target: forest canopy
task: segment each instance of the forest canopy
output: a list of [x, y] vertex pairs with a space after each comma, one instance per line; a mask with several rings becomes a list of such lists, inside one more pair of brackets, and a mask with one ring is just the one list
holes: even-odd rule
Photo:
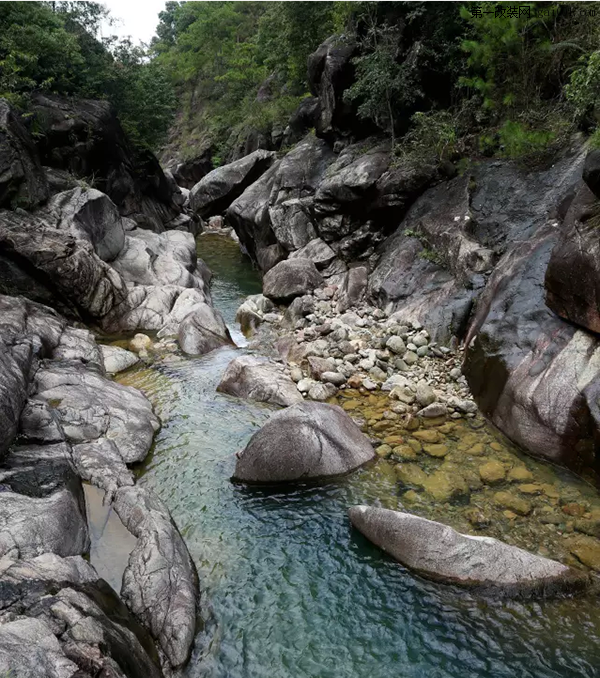
[[596, 3], [530, 2], [515, 7], [509, 2], [494, 3], [410, 2], [180, 2], [168, 1], [160, 14], [155, 36], [148, 47], [133, 46], [132, 42], [98, 38], [98, 28], [107, 11], [95, 2], [0, 2], [0, 94], [26, 111], [28, 96], [37, 91], [110, 100], [135, 143], [157, 149], [166, 141], [169, 128], [173, 153], [179, 157], [212, 149], [216, 162], [221, 162], [252, 133], [267, 138], [285, 127], [290, 116], [309, 92], [307, 65], [309, 55], [332, 34], [339, 44], [354, 44], [354, 79], [343, 95], [367, 130], [389, 136], [401, 152], [415, 152], [422, 146], [438, 149], [441, 156], [481, 153], [514, 156], [533, 153], [563, 142], [576, 129], [596, 135], [600, 81], [600, 9]]

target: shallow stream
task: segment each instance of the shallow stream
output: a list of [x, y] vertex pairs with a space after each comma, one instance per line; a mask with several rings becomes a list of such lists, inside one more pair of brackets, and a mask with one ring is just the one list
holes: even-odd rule
[[[236, 454], [271, 413], [267, 407], [218, 394], [215, 389], [228, 362], [242, 349], [225, 348], [198, 359], [173, 358], [152, 368], [143, 368], [121, 375], [120, 381], [140, 388], [152, 399], [163, 422], [152, 452], [140, 473], [140, 482], [155, 489], [168, 506], [185, 539], [199, 571], [207, 620], [198, 636], [194, 656], [186, 672], [186, 678], [516, 678], [590, 678], [600, 676], [600, 611], [596, 597], [533, 603], [493, 601], [417, 578], [350, 529], [345, 510], [352, 504], [398, 501], [406, 490], [399, 489], [396, 471], [390, 474], [386, 460], [338, 481], [317, 487], [300, 487], [284, 492], [234, 486], [230, 481]], [[244, 296], [260, 292], [260, 280], [234, 243], [218, 236], [201, 236], [198, 250], [215, 274], [212, 298], [233, 330], [235, 311]], [[375, 401], [371, 425], [377, 422]], [[111, 562], [103, 564], [110, 578]]]

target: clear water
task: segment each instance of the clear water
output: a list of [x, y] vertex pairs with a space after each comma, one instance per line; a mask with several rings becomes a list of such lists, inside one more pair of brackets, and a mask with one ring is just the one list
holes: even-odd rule
[[[199, 571], [203, 593], [202, 606], [209, 621], [198, 636], [194, 656], [185, 674], [187, 678], [430, 678], [589, 678], [600, 676], [600, 615], [596, 597], [528, 604], [478, 599], [461, 590], [424, 581], [394, 562], [350, 529], [345, 512], [354, 503], [373, 503], [395, 491], [390, 479], [371, 468], [322, 487], [300, 487], [284, 492], [234, 486], [229, 479], [234, 468], [235, 454], [269, 416], [270, 409], [214, 392], [225, 366], [236, 354], [236, 349], [226, 348], [199, 359], [186, 360], [128, 374], [126, 381], [143, 389], [155, 403], [165, 422], [140, 479], [164, 499], [181, 529]], [[216, 274], [212, 296], [230, 324], [242, 297], [261, 290], [257, 275], [234, 244], [214, 236], [199, 238], [199, 251]]]

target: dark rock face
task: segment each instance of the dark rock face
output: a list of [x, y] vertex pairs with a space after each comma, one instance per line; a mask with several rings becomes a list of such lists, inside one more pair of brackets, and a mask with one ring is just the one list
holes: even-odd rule
[[316, 128], [319, 135], [326, 135], [336, 131], [342, 131], [347, 132], [358, 126], [358, 121], [355, 117], [353, 107], [343, 100], [343, 91], [353, 83], [354, 73], [354, 67], [351, 62], [357, 48], [355, 43], [345, 44], [340, 42], [337, 36], [332, 36], [323, 43], [315, 52], [310, 55], [308, 62], [308, 81], [312, 95], [318, 96], [320, 107]]
[[10, 207], [33, 208], [44, 202], [47, 198], [49, 193], [45, 174], [37, 156], [31, 140], [12, 109], [6, 100], [0, 98], [0, 208]]
[[258, 356], [246, 355], [233, 360], [229, 364], [217, 389], [220, 392], [239, 397], [286, 407], [303, 401], [302, 396], [290, 378], [283, 374], [282, 367], [270, 359]]
[[[579, 156], [557, 164], [545, 174], [524, 177], [512, 185], [512, 192], [504, 198], [510, 203], [512, 198], [532, 191], [536, 201], [543, 201], [526, 212], [515, 211], [507, 238], [507, 246], [478, 301], [468, 335], [464, 372], [477, 402], [484, 413], [514, 441], [535, 454], [578, 469], [598, 464], [594, 454], [594, 441], [597, 436], [598, 409], [595, 401], [598, 381], [595, 354], [598, 347], [597, 338], [560, 319], [546, 306], [544, 282], [552, 252], [560, 236], [559, 221], [552, 215], [552, 209], [571, 193], [584, 160]], [[568, 227], [572, 219], [568, 214], [565, 223]], [[502, 219], [507, 212], [499, 212], [497, 218]], [[572, 209], [578, 209], [576, 200]]]
[[598, 228], [600, 213], [600, 204], [588, 186], [583, 185], [574, 200], [566, 216], [557, 242], [553, 249], [545, 276], [546, 300], [547, 306], [561, 317], [593, 332], [600, 333], [600, 232]]
[[346, 474], [371, 460], [376, 456], [368, 440], [348, 415], [339, 407], [321, 403], [303, 402], [275, 414], [251, 439], [247, 446], [238, 456], [234, 476], [235, 480], [260, 483], [276, 483], [297, 481]]
[[181, 214], [180, 194], [167, 179], [155, 157], [149, 152], [137, 152], [130, 145], [114, 113], [106, 101], [74, 100], [54, 96], [36, 95], [32, 105], [36, 123], [41, 133], [36, 139], [36, 146], [43, 164], [55, 169], [66, 170], [76, 177], [94, 182], [94, 187], [108, 195], [118, 207], [121, 214], [132, 219], [141, 227], [159, 232], [170, 227], [172, 222]]
[[600, 197], [600, 150], [592, 150], [587, 154], [582, 173], [582, 177], [584, 181], [596, 197]]
[[365, 506], [355, 506], [349, 509], [350, 522], [365, 536], [404, 565], [423, 575], [439, 581], [514, 595], [538, 593], [544, 594], [583, 589], [591, 583], [587, 574], [489, 537], [476, 537], [460, 534], [448, 526], [407, 513]]
[[209, 148], [196, 157], [184, 161], [171, 168], [172, 175], [179, 186], [188, 189], [192, 189], [203, 177], [214, 169], [212, 160], [213, 148]]
[[265, 296], [275, 301], [288, 302], [317, 288], [323, 283], [323, 279], [312, 261], [298, 258], [280, 262], [266, 273], [263, 280], [263, 292]]
[[275, 160], [276, 153], [268, 151], [258, 150], [232, 163], [217, 168], [205, 176], [191, 189], [190, 198], [190, 206], [193, 212], [204, 218], [223, 213], [231, 204], [235, 200], [268, 169]]

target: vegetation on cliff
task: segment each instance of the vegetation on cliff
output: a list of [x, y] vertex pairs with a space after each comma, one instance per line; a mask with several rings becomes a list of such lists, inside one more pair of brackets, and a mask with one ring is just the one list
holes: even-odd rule
[[82, 98], [108, 99], [114, 106], [125, 130], [136, 145], [156, 148], [163, 140], [171, 122], [175, 104], [174, 90], [163, 68], [154, 60], [148, 59], [145, 50], [126, 41], [98, 38], [100, 22], [107, 16], [104, 7], [94, 2], [1, 2], [0, 7], [0, 96], [26, 111], [29, 97], [39, 91]]
[[[191, 155], [212, 145], [220, 162], [252, 132], [267, 146], [308, 90], [307, 57], [332, 33], [340, 43], [356, 44], [354, 81], [343, 96], [371, 132], [374, 127], [397, 142], [407, 134], [411, 152], [419, 145], [433, 147], [445, 157], [483, 153], [530, 158], [562, 143], [577, 126], [589, 132], [595, 127], [594, 108], [600, 86], [600, 59], [596, 50], [600, 31], [600, 12], [593, 3], [531, 2], [514, 7], [511, 3], [381, 2], [168, 2], [166, 11], [162, 13], [153, 46], [157, 62], [164, 66], [181, 94], [182, 103], [173, 136], [175, 152]], [[399, 152], [407, 152], [401, 142]]]

